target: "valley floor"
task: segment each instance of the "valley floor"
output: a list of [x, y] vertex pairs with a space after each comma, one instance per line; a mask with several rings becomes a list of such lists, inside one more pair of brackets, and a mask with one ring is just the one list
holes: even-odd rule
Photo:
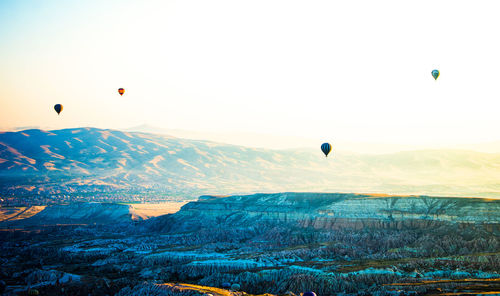
[[[29, 289], [36, 289], [43, 295], [215, 295], [296, 295], [311, 290], [321, 295], [500, 295], [500, 240], [498, 222], [492, 219], [485, 222], [472, 221], [466, 223], [432, 219], [395, 223], [389, 218], [380, 218], [381, 223], [360, 218], [342, 221], [341, 227], [324, 220], [325, 207], [338, 206], [359, 196], [336, 197], [325, 201], [325, 196], [316, 196], [303, 205], [296, 195], [276, 196], [264, 195], [233, 198], [229, 197], [205, 198], [186, 205], [177, 213], [140, 220], [121, 220], [114, 223], [50, 225], [46, 226], [9, 224], [8, 231], [0, 231], [0, 277], [7, 284], [6, 295], [27, 295]], [[283, 204], [293, 204], [295, 199], [298, 203], [290, 216], [277, 215], [274, 211], [284, 210]], [[133, 209], [155, 211], [154, 206], [142, 205]], [[318, 214], [317, 221], [308, 216], [302, 216], [301, 212]], [[439, 216], [450, 217], [450, 208]], [[252, 208], [241, 201], [252, 200]], [[433, 208], [444, 208], [434, 202]], [[363, 196], [362, 206], [368, 203]], [[444, 204], [450, 204], [448, 199], [443, 199]], [[269, 216], [280, 217], [270, 221]], [[282, 206], [273, 207], [278, 201]]]

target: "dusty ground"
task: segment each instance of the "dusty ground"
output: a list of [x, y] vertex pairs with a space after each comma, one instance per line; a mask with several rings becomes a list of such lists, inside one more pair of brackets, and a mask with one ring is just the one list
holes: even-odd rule
[[131, 211], [133, 215], [133, 219], [136, 220], [140, 218], [145, 219], [162, 215], [174, 213], [180, 210], [181, 207], [188, 202], [165, 202], [163, 203], [156, 203], [134, 204], [130, 204], [131, 208]]
[[25, 219], [30, 217], [45, 209], [46, 206], [32, 206], [30, 207], [0, 207], [0, 222], [7, 221], [11, 221]]
[[198, 285], [181, 283], [164, 283], [166, 284], [161, 284], [161, 285], [170, 287], [175, 288], [176, 291], [194, 291], [207, 294], [211, 294], [214, 296], [231, 296], [237, 294], [241, 294], [237, 292], [235, 293], [231, 293], [230, 291], [223, 289], [212, 287]]
[[[134, 220], [148, 219], [148, 218], [177, 212], [187, 202], [166, 202], [162, 203], [157, 203], [135, 204], [129, 204], [131, 213]], [[33, 206], [29, 207], [0, 207], [0, 222], [7, 221], [12, 221], [24, 219], [29, 218], [40, 212], [46, 208], [46, 206]]]

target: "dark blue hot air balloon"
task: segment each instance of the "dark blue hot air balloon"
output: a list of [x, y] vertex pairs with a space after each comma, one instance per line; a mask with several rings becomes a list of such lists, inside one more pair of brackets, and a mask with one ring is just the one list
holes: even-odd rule
[[63, 109], [63, 106], [60, 104], [56, 104], [55, 106], [54, 104], [54, 110], [57, 112], [58, 116]]
[[332, 148], [330, 144], [328, 143], [324, 143], [321, 145], [321, 149], [322, 151], [325, 155], [327, 157], [330, 152], [331, 152]]
[[317, 296], [314, 292], [310, 291], [303, 293], [303, 296]]

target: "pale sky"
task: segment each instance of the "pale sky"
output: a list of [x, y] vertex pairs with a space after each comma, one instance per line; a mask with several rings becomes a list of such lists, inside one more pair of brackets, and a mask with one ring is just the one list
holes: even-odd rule
[[[145, 123], [162, 128], [217, 132], [261, 133], [333, 141], [375, 142], [408, 145], [424, 145], [487, 142], [500, 140], [500, 72], [500, 1], [421, 0], [417, 1], [354, 0], [344, 1], [240, 1], [236, 0], [164, 1], [44, 1], [0, 0], [0, 128], [31, 126], [58, 128], [89, 126], [104, 128], [127, 128]], [[53, 108], [56, 103], [64, 104], [64, 111], [58, 117]], [[436, 82], [431, 75], [432, 69], [440, 69], [441, 75]], [[126, 89], [125, 95], [121, 98], [116, 91], [120, 86]]]

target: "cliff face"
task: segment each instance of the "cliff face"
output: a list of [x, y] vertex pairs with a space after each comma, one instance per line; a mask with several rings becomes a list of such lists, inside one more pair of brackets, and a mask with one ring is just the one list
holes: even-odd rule
[[[179, 232], [219, 226], [230, 227], [253, 227], [260, 224], [284, 224], [321, 229], [329, 229], [352, 228], [356, 229], [373, 228], [422, 228], [440, 225], [444, 223], [456, 223], [471, 226], [476, 224], [483, 225], [492, 231], [500, 228], [500, 200], [494, 200], [471, 198], [458, 198], [415, 196], [385, 196], [331, 193], [277, 193], [275, 194], [262, 194], [227, 196], [201, 196], [198, 200], [185, 205], [176, 214], [153, 218], [146, 222], [152, 229], [171, 232]], [[74, 204], [49, 206], [33, 216], [18, 222], [27, 225], [80, 223], [85, 224], [102, 224], [124, 222], [148, 218], [129, 205], [106, 203], [72, 203]]]
[[358, 229], [369, 227], [382, 228], [418, 228], [447, 223], [468, 224], [487, 224], [492, 230], [497, 229], [500, 222], [500, 200], [415, 196], [386, 196], [347, 194], [306, 193], [278, 193], [276, 194], [259, 194], [243, 196], [201, 196], [198, 201], [189, 203], [182, 207], [181, 211], [169, 217], [161, 218], [169, 220], [165, 225], [165, 230], [182, 231], [220, 224], [239, 226], [250, 226], [259, 223], [290, 223], [308, 227], [331, 229], [348, 227]]

